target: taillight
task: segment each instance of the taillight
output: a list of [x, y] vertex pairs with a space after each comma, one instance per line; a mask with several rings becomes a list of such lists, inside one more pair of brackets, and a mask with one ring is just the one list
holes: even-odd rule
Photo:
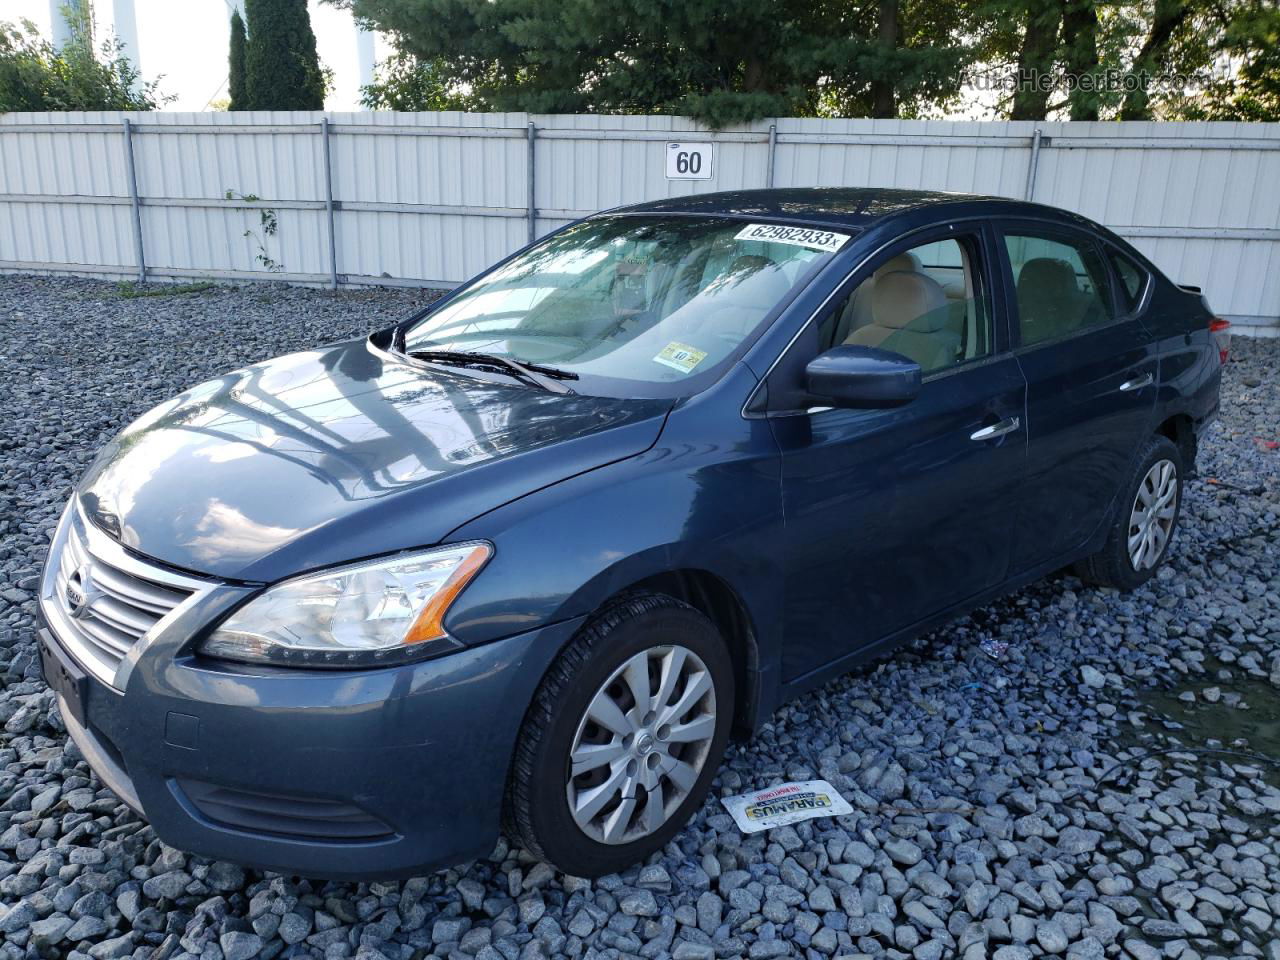
[[1220, 363], [1225, 364], [1229, 358], [1230, 335], [1230, 322], [1224, 319], [1215, 317], [1210, 320], [1209, 329], [1217, 344], [1219, 351]]

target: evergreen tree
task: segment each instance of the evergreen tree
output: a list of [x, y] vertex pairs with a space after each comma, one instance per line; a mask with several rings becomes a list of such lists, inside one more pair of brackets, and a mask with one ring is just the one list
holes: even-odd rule
[[323, 110], [325, 78], [318, 60], [315, 37], [310, 23], [306, 0], [245, 0], [248, 35], [245, 60], [245, 108], [256, 110]]
[[246, 71], [245, 59], [246, 53], [246, 39], [244, 23], [238, 10], [232, 12], [230, 26], [229, 81], [230, 110], [247, 110]]
[[[449, 109], [581, 113], [665, 113], [691, 116], [716, 128], [771, 116], [917, 117], [935, 115], [957, 103], [965, 84], [1002, 92], [993, 112], [1016, 119], [1271, 119], [1280, 115], [1280, 11], [1277, 0], [328, 0], [392, 36], [399, 52], [365, 91], [367, 105], [397, 109]], [[1216, 71], [1207, 89], [1202, 75]]]
[[[539, 112], [666, 113], [689, 115], [718, 128], [767, 116], [831, 114], [912, 116], [957, 95], [966, 59], [964, 17], [950, 0], [885, 0], [882, 4], [802, 0], [332, 0], [395, 38], [401, 52], [426, 65], [450, 97], [462, 97], [487, 109]], [[377, 92], [386, 100], [385, 82]]]

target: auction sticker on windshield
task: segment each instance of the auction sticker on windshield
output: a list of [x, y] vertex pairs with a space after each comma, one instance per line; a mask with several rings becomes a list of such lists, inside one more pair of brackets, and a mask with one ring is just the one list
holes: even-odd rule
[[849, 238], [848, 234], [815, 228], [769, 224], [750, 224], [737, 234], [734, 239], [795, 245], [828, 252], [835, 252]]
[[685, 373], [691, 372], [706, 356], [706, 352], [681, 342], [673, 341], [666, 345], [654, 359], [654, 361]]
[[852, 812], [852, 806], [825, 780], [816, 780], [783, 784], [746, 794], [722, 798], [722, 802], [743, 833], [754, 833], [814, 818], [845, 815]]

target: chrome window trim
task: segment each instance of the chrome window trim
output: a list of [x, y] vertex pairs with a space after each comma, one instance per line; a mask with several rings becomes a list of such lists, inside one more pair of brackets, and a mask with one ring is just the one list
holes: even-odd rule
[[[85, 671], [115, 691], [122, 692], [135, 660], [172, 622], [202, 601], [219, 586], [219, 582], [178, 573], [136, 557], [93, 524], [73, 495], [56, 528], [42, 576], [38, 605], [49, 627], [63, 647]], [[61, 558], [73, 528], [81, 535], [84, 548], [89, 556], [139, 579], [188, 592], [187, 596], [161, 617], [133, 643], [118, 663], [113, 664], [83, 641], [77, 628], [56, 596]]]
[[1037, 351], [1044, 347], [1057, 346], [1091, 335], [1110, 330], [1123, 324], [1130, 323], [1138, 319], [1136, 315], [1126, 314], [1104, 323], [1071, 331], [1055, 337], [1026, 344], [1020, 343], [1011, 353], [1016, 357], [1021, 357]]

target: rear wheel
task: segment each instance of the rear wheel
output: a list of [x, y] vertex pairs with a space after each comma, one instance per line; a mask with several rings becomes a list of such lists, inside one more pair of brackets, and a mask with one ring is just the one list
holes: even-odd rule
[[1127, 485], [1103, 549], [1077, 564], [1077, 573], [1088, 582], [1130, 591], [1150, 579], [1167, 554], [1180, 514], [1183, 472], [1180, 451], [1167, 437], [1156, 435], [1149, 440]]
[[517, 745], [508, 790], [508, 829], [531, 851], [569, 874], [595, 876], [620, 871], [665, 845], [701, 804], [722, 758], [733, 713], [733, 671], [725, 644], [710, 621], [694, 608], [670, 597], [655, 594], [629, 597], [607, 608], [578, 634], [548, 671], [529, 710]]

